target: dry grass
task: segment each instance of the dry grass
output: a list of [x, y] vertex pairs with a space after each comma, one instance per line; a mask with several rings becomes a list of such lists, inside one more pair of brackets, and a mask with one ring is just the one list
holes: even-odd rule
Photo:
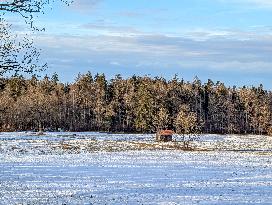
[[107, 141], [87, 140], [81, 140], [80, 142], [68, 141], [62, 142], [59, 147], [61, 149], [64, 151], [77, 151], [82, 150], [90, 152], [104, 151], [109, 152], [131, 151], [136, 151], [147, 150], [151, 151], [156, 150], [171, 150], [192, 151], [200, 151], [200, 149], [198, 149], [191, 147], [184, 147], [184, 144], [181, 142], [169, 142], [165, 143], [161, 142], [141, 142], [133, 141], [129, 142], [125, 141]]

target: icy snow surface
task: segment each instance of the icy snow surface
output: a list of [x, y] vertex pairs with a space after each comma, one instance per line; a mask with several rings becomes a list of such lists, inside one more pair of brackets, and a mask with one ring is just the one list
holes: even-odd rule
[[[208, 148], [217, 148], [211, 151], [196, 151], [192, 152], [177, 150], [150, 150], [104, 151], [84, 149], [85, 145], [98, 141], [103, 142], [107, 140], [116, 141], [131, 141], [153, 143], [154, 135], [121, 135], [94, 133], [48, 133], [44, 136], [36, 136], [25, 133], [0, 133], [0, 204], [143, 204], [272, 204], [272, 171], [271, 138], [263, 136], [219, 136], [213, 135], [201, 136], [196, 145]], [[77, 149], [61, 149], [59, 144], [77, 144]]]

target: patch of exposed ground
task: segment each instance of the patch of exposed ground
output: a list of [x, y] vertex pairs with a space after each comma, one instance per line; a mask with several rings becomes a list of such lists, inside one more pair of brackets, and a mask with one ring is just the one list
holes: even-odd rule
[[128, 140], [108, 140], [110, 139], [97, 140], [91, 136], [91, 138], [73, 135], [70, 135], [73, 137], [67, 137], [60, 140], [47, 139], [46, 136], [41, 139], [38, 135], [35, 139], [18, 139], [0, 140], [0, 153], [15, 153], [22, 154], [26, 153], [39, 154], [56, 154], [69, 153], [73, 154], [91, 152], [111, 152], [134, 151], [149, 150], [147, 151], [162, 150], [201, 151], [230, 151], [249, 152], [268, 155], [272, 154], [272, 138], [265, 136], [250, 136], [229, 135], [225, 136], [205, 135], [201, 136], [196, 140], [189, 143], [189, 147], [185, 147], [183, 142], [178, 138], [176, 137], [173, 142], [157, 142], [153, 140], [137, 140], [132, 137]]

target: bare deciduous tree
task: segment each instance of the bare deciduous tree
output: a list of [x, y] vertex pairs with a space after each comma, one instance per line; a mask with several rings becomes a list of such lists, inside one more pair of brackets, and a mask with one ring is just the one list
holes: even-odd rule
[[11, 72], [15, 73], [22, 72], [32, 73], [35, 71], [43, 70], [46, 66], [46, 64], [42, 65], [39, 63], [40, 51], [34, 47], [33, 40], [30, 35], [19, 36], [14, 34], [11, 29], [11, 25], [7, 23], [5, 13], [11, 13], [20, 14], [26, 22], [28, 24], [30, 24], [33, 30], [40, 30], [34, 26], [33, 27], [34, 15], [40, 13], [44, 13], [44, 8], [52, 3], [56, 1], [60, 1], [65, 3], [69, 5], [73, 0], [0, 0], [0, 77], [5, 73]]
[[4, 19], [0, 18], [0, 40], [1, 38], [0, 45], [0, 76], [4, 75], [3, 74], [12, 72], [14, 74], [21, 72], [32, 73], [36, 71], [40, 71], [46, 67], [46, 64], [40, 64], [39, 59], [40, 53], [38, 49], [34, 47], [33, 41], [30, 36], [26, 35], [20, 36], [11, 33], [11, 27]]
[[196, 113], [190, 111], [190, 107], [187, 105], [181, 105], [180, 108], [180, 110], [175, 120], [176, 133], [182, 135], [182, 139], [184, 144], [184, 148], [189, 150], [190, 142], [193, 141], [197, 139], [197, 135], [199, 132], [199, 126], [197, 122], [197, 117]]
[[[21, 15], [25, 18], [27, 18], [32, 19], [34, 13], [38, 13], [42, 12], [46, 5], [48, 5], [56, 0], [0, 0], [0, 11], [5, 12], [19, 13]], [[72, 4], [72, 0], [59, 0], [69, 5], [71, 2]]]

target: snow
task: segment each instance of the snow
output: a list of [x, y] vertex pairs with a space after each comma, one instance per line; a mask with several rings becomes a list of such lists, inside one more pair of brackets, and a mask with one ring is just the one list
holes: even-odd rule
[[[231, 135], [225, 136], [209, 135], [201, 136], [194, 146], [201, 146], [209, 151], [187, 151], [177, 150], [147, 149], [138, 150], [130, 149], [131, 143], [140, 143], [155, 144], [153, 135], [135, 135], [96, 133], [48, 133], [44, 136], [37, 136], [27, 133], [0, 133], [0, 204], [272, 204], [272, 177], [271, 138], [264, 136], [241, 136]], [[90, 143], [95, 142], [100, 145], [121, 147], [127, 145], [125, 150], [117, 151], [87, 149]], [[67, 149], [63, 149], [63, 144], [72, 145]]]

